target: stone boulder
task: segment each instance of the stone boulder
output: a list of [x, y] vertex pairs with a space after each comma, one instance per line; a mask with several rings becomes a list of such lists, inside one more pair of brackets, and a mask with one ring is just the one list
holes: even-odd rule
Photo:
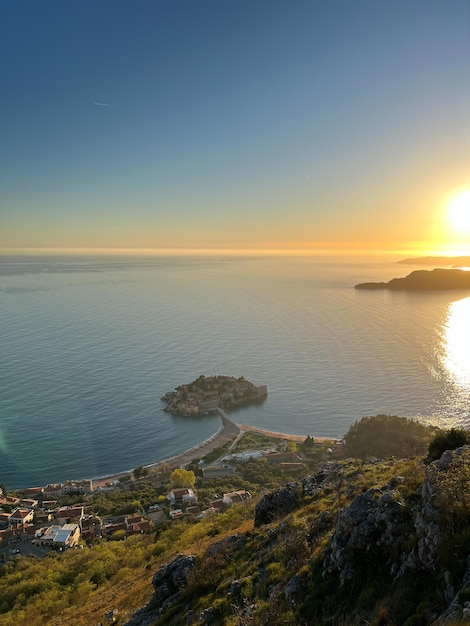
[[164, 610], [173, 603], [178, 601], [180, 597], [180, 592], [188, 583], [188, 574], [195, 566], [197, 558], [193, 555], [186, 556], [180, 553], [174, 560], [167, 564], [161, 566], [156, 572], [153, 577], [152, 583], [154, 588], [154, 592], [148, 604], [139, 610], [124, 626], [148, 626], [154, 623]]
[[279, 518], [295, 510], [300, 505], [301, 497], [301, 491], [299, 482], [291, 482], [284, 487], [273, 491], [263, 497], [255, 508], [255, 513], [254, 526], [257, 527], [270, 523]]

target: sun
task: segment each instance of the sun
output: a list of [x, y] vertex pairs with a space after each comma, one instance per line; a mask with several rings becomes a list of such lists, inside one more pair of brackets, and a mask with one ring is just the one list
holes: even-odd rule
[[447, 208], [447, 216], [453, 231], [457, 234], [470, 234], [470, 190], [464, 190], [455, 195], [450, 201]]

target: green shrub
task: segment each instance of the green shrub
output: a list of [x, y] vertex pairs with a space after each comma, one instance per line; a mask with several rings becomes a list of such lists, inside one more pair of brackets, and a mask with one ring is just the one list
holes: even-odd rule
[[425, 454], [431, 437], [436, 432], [436, 428], [424, 425], [416, 421], [402, 417], [386, 415], [379, 415], [372, 417], [365, 417], [351, 426], [344, 438], [346, 455], [359, 458], [376, 457], [381, 458], [393, 456], [402, 458]]
[[429, 445], [427, 455], [425, 461], [428, 464], [435, 460], [439, 459], [446, 450], [453, 450], [468, 444], [470, 444], [470, 432], [463, 429], [453, 428], [449, 430], [435, 434]]

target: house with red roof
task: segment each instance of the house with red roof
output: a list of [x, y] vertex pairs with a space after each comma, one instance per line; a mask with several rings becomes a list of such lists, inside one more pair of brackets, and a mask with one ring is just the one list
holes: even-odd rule
[[178, 502], [185, 504], [192, 503], [197, 500], [196, 496], [194, 492], [191, 488], [182, 488], [178, 489], [173, 489], [167, 497], [171, 504], [173, 505]]
[[69, 506], [62, 507], [54, 511], [54, 516], [60, 523], [65, 522], [72, 520], [80, 520], [84, 515], [84, 507], [75, 505], [76, 506], [67, 507]]
[[48, 484], [44, 489], [44, 499], [47, 500], [54, 499], [60, 497], [64, 495], [64, 490], [62, 484], [59, 483], [55, 484]]
[[239, 491], [231, 492], [223, 495], [223, 501], [226, 506], [230, 507], [235, 504], [240, 504], [253, 497], [251, 495], [247, 490], [241, 490]]
[[34, 517], [34, 511], [27, 509], [17, 508], [9, 515], [9, 522], [10, 526], [17, 524], [19, 524], [23, 526], [27, 524], [32, 522]]
[[23, 494], [24, 498], [31, 498], [39, 500], [43, 499], [44, 492], [44, 488], [42, 487], [31, 487], [33, 488], [28, 488], [24, 490]]

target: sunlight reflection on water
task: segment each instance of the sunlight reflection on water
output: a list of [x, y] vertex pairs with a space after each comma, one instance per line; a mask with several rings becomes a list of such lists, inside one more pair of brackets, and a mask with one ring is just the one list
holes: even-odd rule
[[470, 297], [453, 302], [449, 305], [447, 318], [444, 328], [444, 345], [443, 364], [454, 382], [461, 390], [470, 392], [470, 334], [469, 330], [470, 310]]

